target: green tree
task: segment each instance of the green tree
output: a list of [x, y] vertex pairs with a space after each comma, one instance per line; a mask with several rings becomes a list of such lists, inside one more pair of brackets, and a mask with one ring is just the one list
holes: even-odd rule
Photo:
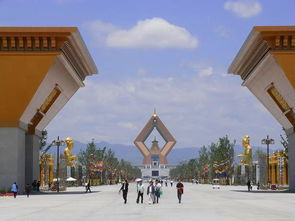
[[210, 146], [210, 153], [211, 171], [213, 175], [216, 175], [214, 171], [216, 167], [220, 167], [224, 169], [226, 173], [227, 176], [231, 176], [231, 175], [233, 171], [232, 165], [233, 167], [234, 153], [234, 149], [235, 141], [231, 142], [228, 138], [228, 136], [220, 137], [217, 143], [212, 143]]

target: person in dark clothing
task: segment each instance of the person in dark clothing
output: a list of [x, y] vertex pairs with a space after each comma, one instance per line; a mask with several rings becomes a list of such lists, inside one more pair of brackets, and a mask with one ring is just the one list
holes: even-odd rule
[[258, 181], [257, 186], [257, 190], [261, 189], [260, 188], [260, 183]]
[[86, 193], [89, 191], [91, 194], [90, 183], [89, 181], [86, 186]]
[[177, 195], [179, 202], [180, 204], [181, 202], [182, 195], [184, 191], [184, 186], [181, 181], [182, 180], [178, 180], [178, 182], [176, 186], [177, 190]]
[[27, 197], [28, 198], [30, 194], [31, 190], [31, 185], [30, 184], [26, 184], [25, 189], [25, 190]]
[[127, 179], [122, 183], [121, 189], [120, 187], [119, 194], [122, 190], [123, 194], [124, 203], [126, 204], [127, 202], [128, 186], [129, 186]]
[[32, 187], [33, 191], [36, 191], [37, 187], [37, 181], [35, 179], [32, 184]]
[[37, 192], [40, 192], [40, 181], [38, 181], [36, 185], [36, 188]]
[[252, 188], [251, 187], [251, 182], [249, 178], [247, 183], [248, 189], [248, 191], [249, 193]]

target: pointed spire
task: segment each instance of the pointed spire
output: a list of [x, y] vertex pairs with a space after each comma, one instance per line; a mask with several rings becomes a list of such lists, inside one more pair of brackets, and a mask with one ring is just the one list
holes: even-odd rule
[[156, 117], [157, 116], [156, 112], [156, 108], [154, 108], [154, 112], [153, 117]]

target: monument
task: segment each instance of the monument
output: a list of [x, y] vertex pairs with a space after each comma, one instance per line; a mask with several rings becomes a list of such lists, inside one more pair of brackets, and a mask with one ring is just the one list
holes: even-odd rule
[[[136, 146], [140, 151], [144, 157], [142, 166], [140, 166], [143, 178], [165, 178], [169, 176], [170, 166], [168, 165], [167, 156], [177, 142], [165, 126], [156, 113], [154, 113], [137, 137], [134, 142]], [[155, 139], [152, 142], [152, 146], [150, 149], [146, 146], [145, 142], [150, 135], [155, 128], [163, 138], [165, 143], [161, 150], [155, 137]]]
[[258, 27], [254, 27], [227, 72], [239, 75], [243, 81], [242, 85], [247, 87], [282, 126], [286, 132], [288, 139], [288, 149], [289, 163], [288, 168], [289, 190], [295, 192], [295, 110], [295, 62], [295, 26], [262, 26]]
[[77, 28], [75, 27], [0, 27], [0, 70], [1, 76], [0, 101], [0, 188], [6, 188], [16, 181], [20, 189], [23, 190], [25, 183], [32, 183], [33, 180], [39, 180], [39, 160], [40, 140], [41, 132], [57, 114], [75, 93], [79, 88], [84, 86], [83, 82], [87, 76], [97, 73], [97, 69]]

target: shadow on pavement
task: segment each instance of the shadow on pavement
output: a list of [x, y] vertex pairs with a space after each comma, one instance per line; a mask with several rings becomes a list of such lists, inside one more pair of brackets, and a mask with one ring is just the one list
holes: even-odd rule
[[262, 193], [262, 194], [265, 193], [270, 193], [274, 194], [279, 193], [290, 194], [295, 194], [291, 192], [290, 192], [287, 190], [253, 190], [249, 192], [248, 190], [229, 190], [235, 192], [251, 193], [259, 193], [257, 194]]
[[93, 191], [90, 193], [89, 192], [87, 193], [84, 191], [64, 191], [60, 192], [42, 192], [34, 193], [36, 192], [29, 194], [32, 195], [69, 195], [73, 194], [73, 195], [78, 194], [85, 195], [83, 194], [87, 195], [86, 194], [88, 195], [89, 194], [102, 192], [100, 191]]

